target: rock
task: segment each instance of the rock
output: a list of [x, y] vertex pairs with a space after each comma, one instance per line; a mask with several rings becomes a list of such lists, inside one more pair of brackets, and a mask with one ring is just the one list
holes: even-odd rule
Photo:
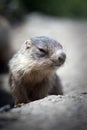
[[32, 102], [21, 106], [22, 107], [15, 108], [8, 112], [4, 112], [0, 114], [0, 125], [2, 129], [3, 130], [25, 130], [23, 129], [28, 130], [59, 130], [86, 130], [87, 128], [87, 95], [85, 94], [81, 94], [77, 96], [76, 95], [68, 96], [70, 95], [62, 96], [49, 96], [43, 99]]

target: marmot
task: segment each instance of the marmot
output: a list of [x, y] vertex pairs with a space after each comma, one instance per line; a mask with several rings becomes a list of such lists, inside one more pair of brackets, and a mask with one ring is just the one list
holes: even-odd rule
[[62, 89], [60, 85], [60, 81], [58, 76], [56, 74], [56, 70], [64, 63], [66, 58], [66, 54], [64, 53], [62, 45], [57, 41], [48, 37], [44, 36], [40, 36], [38, 37], [33, 37], [25, 42], [22, 46], [20, 50], [16, 53], [10, 61], [9, 63], [10, 73], [10, 84], [13, 96], [14, 96], [15, 100], [15, 104], [21, 103], [25, 103], [43, 98], [49, 94], [63, 94]]

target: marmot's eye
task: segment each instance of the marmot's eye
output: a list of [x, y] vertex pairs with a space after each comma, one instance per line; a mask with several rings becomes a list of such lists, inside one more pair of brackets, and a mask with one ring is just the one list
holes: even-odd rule
[[43, 48], [38, 48], [40, 52], [46, 54], [46, 50], [42, 49]]

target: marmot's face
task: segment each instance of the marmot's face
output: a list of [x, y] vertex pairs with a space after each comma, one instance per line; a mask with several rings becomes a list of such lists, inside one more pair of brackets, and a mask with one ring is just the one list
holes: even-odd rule
[[29, 53], [29, 60], [31, 56], [31, 60], [32, 58], [34, 62], [34, 65], [35, 69], [39, 70], [43, 69], [43, 71], [47, 69], [51, 69], [52, 70], [56, 69], [62, 65], [64, 64], [66, 57], [65, 53], [63, 51], [62, 45], [58, 42], [54, 40], [47, 37], [34, 37], [36, 38], [32, 38], [30, 41], [30, 45], [28, 42], [26, 45], [27, 49]]

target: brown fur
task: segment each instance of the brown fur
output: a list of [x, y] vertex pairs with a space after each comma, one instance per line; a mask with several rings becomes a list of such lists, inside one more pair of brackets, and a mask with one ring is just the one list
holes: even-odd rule
[[[62, 89], [62, 87], [59, 78], [56, 74], [56, 69], [61, 66], [64, 62], [66, 57], [63, 51], [61, 44], [54, 40], [47, 37], [41, 36], [43, 37], [38, 37], [32, 38], [24, 43], [21, 48], [17, 53], [18, 54], [14, 55], [9, 64], [10, 68], [10, 73], [11, 71], [10, 78], [10, 84], [13, 96], [14, 96], [16, 105], [17, 104], [20, 103], [26, 103], [30, 101], [32, 101], [43, 98], [49, 94], [63, 94]], [[60, 58], [60, 56], [63, 54], [62, 63]]]

